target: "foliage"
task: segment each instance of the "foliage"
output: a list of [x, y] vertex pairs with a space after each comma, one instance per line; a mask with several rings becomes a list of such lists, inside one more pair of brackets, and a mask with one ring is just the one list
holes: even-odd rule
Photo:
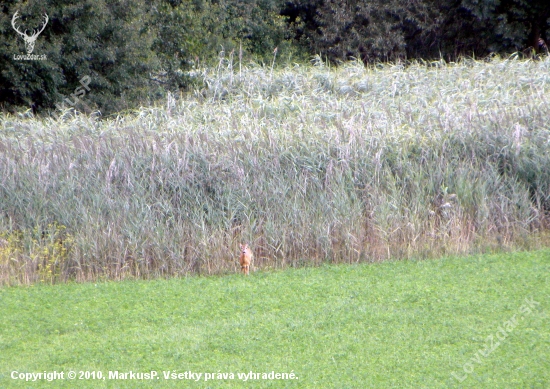
[[527, 2], [520, 0], [501, 1], [486, 0], [482, 1], [426, 0], [405, 1], [399, 0], [386, 1], [378, 0], [371, 1], [355, 0], [351, 1], [337, 0], [295, 0], [286, 4], [281, 13], [287, 17], [296, 34], [295, 38], [315, 53], [320, 53], [331, 61], [346, 60], [351, 57], [360, 58], [365, 62], [390, 61], [419, 58], [429, 59], [442, 57], [454, 61], [461, 55], [485, 56], [490, 53], [508, 53], [524, 49], [529, 46], [538, 48], [537, 41], [539, 37], [545, 38], [549, 27], [550, 7], [546, 1]]
[[70, 263], [71, 255], [70, 251], [73, 240], [72, 236], [66, 232], [66, 227], [55, 223], [51, 223], [43, 230], [37, 227], [27, 230], [16, 230], [9, 232], [5, 232], [0, 235], [0, 272], [5, 276], [8, 283], [33, 283], [38, 282], [55, 283], [66, 280], [75, 273]]
[[[3, 94], [0, 102], [6, 110], [18, 106], [25, 106], [35, 110], [54, 109], [56, 105], [71, 108], [66, 99], [75, 100], [72, 95], [83, 77], [90, 77], [89, 92], [76, 108], [87, 113], [98, 107], [106, 114], [127, 108], [130, 103], [146, 99], [150, 88], [148, 76], [158, 65], [152, 51], [151, 31], [141, 23], [147, 14], [145, 1], [94, 1], [74, 2], [66, 0], [59, 2], [50, 1], [46, 2], [30, 1], [22, 5], [15, 2], [2, 7], [0, 24], [4, 34], [10, 36], [1, 50], [4, 65], [0, 74], [0, 83]], [[39, 61], [25, 61], [13, 59], [14, 54], [22, 53], [22, 40], [16, 36], [10, 24], [12, 16], [17, 11], [23, 15], [21, 23], [27, 26], [37, 26], [45, 13], [49, 16], [49, 24], [38, 39], [35, 53], [45, 54], [48, 59]]]
[[[366, 63], [421, 58], [455, 60], [462, 55], [483, 57], [491, 53], [505, 53], [532, 48], [540, 52], [539, 38], [548, 39], [550, 7], [544, 0], [529, 2], [522, 0], [461, 0], [368, 1], [360, 0], [195, 0], [113, 1], [31, 0], [24, 2], [10, 0], [0, 5], [0, 31], [5, 38], [0, 49], [0, 109], [13, 112], [22, 107], [37, 112], [55, 111], [56, 116], [71, 108], [88, 113], [97, 110], [106, 115], [153, 103], [171, 93], [176, 95], [199, 86], [189, 74], [204, 66], [218, 66], [224, 57], [237, 64], [253, 62], [266, 64], [302, 62], [317, 54], [333, 62], [357, 58]], [[47, 56], [46, 60], [19, 61], [13, 57], [23, 53], [23, 41], [12, 28], [11, 20], [16, 11], [21, 15], [18, 24], [29, 31], [40, 26], [46, 13], [50, 21], [38, 39], [35, 53]], [[91, 78], [83, 96], [80, 90], [83, 77]]]
[[[35, 112], [58, 107], [64, 109], [73, 107], [75, 89], [79, 87], [83, 77], [90, 77], [89, 91], [75, 108], [86, 113], [98, 109], [105, 115], [143, 104], [149, 105], [168, 91], [178, 91], [187, 87], [190, 81], [185, 72], [200, 62], [212, 64], [220, 52], [233, 53], [240, 61], [253, 59], [271, 61], [276, 47], [286, 55], [292, 56], [295, 51], [288, 42], [287, 25], [277, 13], [276, 3], [270, 0], [257, 0], [244, 4], [237, 1], [176, 1], [157, 0], [150, 4], [144, 1], [113, 1], [109, 0], [76, 2], [68, 0], [57, 2], [50, 0], [46, 2], [30, 1], [24, 4], [13, 2], [2, 6], [0, 16], [0, 30], [9, 38], [0, 50], [3, 65], [0, 74], [0, 103], [5, 111], [22, 106], [30, 108]], [[14, 54], [22, 53], [22, 39], [17, 37], [11, 26], [11, 19], [17, 10], [23, 17], [20, 22], [26, 26], [38, 26], [44, 14], [49, 15], [49, 23], [38, 40], [36, 52], [47, 56], [47, 61], [23, 61], [13, 59]]]
[[528, 1], [522, 0], [462, 0], [461, 6], [468, 10], [485, 25], [485, 30], [479, 31], [481, 40], [486, 41], [488, 50], [493, 51], [519, 51], [529, 46], [539, 51], [539, 46], [537, 42], [539, 38], [550, 39], [550, 2], [543, 0]]

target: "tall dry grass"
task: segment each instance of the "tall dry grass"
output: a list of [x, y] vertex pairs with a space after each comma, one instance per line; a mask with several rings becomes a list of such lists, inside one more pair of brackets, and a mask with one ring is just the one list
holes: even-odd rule
[[436, 255], [537, 246], [549, 225], [550, 201], [550, 60], [530, 61], [497, 58], [485, 63], [471, 60], [450, 64], [439, 62], [409, 65], [379, 65], [367, 68], [355, 62], [331, 69], [318, 60], [314, 65], [279, 69], [251, 66], [234, 71], [231, 63], [220, 61], [220, 67], [193, 72], [206, 86], [180, 99], [169, 98], [166, 104], [107, 119], [77, 115], [58, 120], [4, 115], [0, 117], [0, 251], [0, 284], [178, 276], [186, 274], [212, 274], [238, 270], [238, 242], [248, 241], [254, 249], [256, 269], [333, 262], [379, 261], [389, 258], [432, 257]]

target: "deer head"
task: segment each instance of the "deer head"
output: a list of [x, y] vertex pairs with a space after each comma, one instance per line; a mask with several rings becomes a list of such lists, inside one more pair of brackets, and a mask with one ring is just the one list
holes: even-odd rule
[[35, 42], [38, 36], [45, 28], [49, 20], [47, 13], [44, 16], [44, 23], [42, 27], [39, 31], [33, 30], [33, 34], [30, 36], [26, 34], [27, 29], [23, 32], [19, 31], [15, 23], [15, 22], [18, 17], [18, 10], [13, 16], [12, 21], [12, 26], [16, 32], [22, 36], [24, 40], [27, 54], [31, 54], [34, 50]]

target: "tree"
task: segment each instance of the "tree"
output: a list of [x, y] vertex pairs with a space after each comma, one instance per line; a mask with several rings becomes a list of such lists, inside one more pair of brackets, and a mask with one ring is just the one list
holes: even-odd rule
[[[278, 47], [280, 53], [291, 48], [288, 26], [279, 14], [280, 0], [135, 0], [85, 0], [77, 2], [70, 0], [30, 0], [24, 3], [5, 1], [0, 6], [0, 32], [3, 38], [0, 47], [0, 108], [13, 110], [19, 107], [31, 107], [35, 112], [55, 109], [56, 105], [70, 107], [76, 90], [82, 87], [82, 79], [86, 80], [85, 107], [81, 98], [78, 109], [90, 107], [106, 114], [152, 102], [163, 95], [166, 90], [179, 90], [189, 86], [189, 78], [185, 74], [197, 60], [213, 62], [222, 50], [227, 54], [239, 47], [255, 59], [271, 59], [274, 48]], [[31, 29], [42, 24], [45, 13], [50, 20], [36, 43], [36, 52], [46, 55], [47, 61], [21, 61], [13, 58], [14, 54], [21, 53], [23, 42], [11, 25], [11, 19], [16, 12], [21, 16], [18, 21], [23, 29]]]
[[[40, 111], [62, 105], [71, 106], [65, 102], [75, 100], [72, 96], [84, 77], [90, 77], [89, 90], [85, 97], [86, 105], [99, 109], [104, 113], [114, 112], [131, 106], [133, 102], [146, 98], [150, 90], [149, 74], [158, 70], [158, 63], [152, 49], [152, 33], [143, 22], [149, 15], [144, 1], [87, 0], [79, 2], [65, 1], [32, 1], [22, 4], [14, 2], [3, 4], [0, 10], [0, 29], [5, 43], [0, 48], [2, 67], [0, 71], [0, 105], [7, 109], [24, 106]], [[32, 29], [40, 25], [40, 18], [47, 13], [49, 22], [37, 41], [35, 53], [45, 55], [47, 60], [25, 61], [15, 59], [13, 54], [21, 54], [22, 42], [10, 24], [15, 11], [22, 16], [18, 21], [23, 29]]]
[[539, 48], [538, 42], [539, 38], [547, 39], [550, 26], [550, 3], [546, 0], [462, 0], [461, 6], [487, 26], [480, 37], [488, 42], [490, 51], [518, 51], [530, 46], [538, 52]]
[[331, 60], [344, 60], [352, 57], [361, 58], [364, 62], [394, 60], [407, 57], [410, 53], [407, 49], [409, 38], [421, 39], [426, 37], [428, 32], [435, 28], [440, 18], [438, 6], [430, 7], [427, 0], [415, 0], [411, 1], [393, 0], [388, 1], [380, 0], [296, 0], [287, 3], [280, 13], [287, 16], [296, 33], [296, 38], [307, 43], [313, 53], [321, 53]]
[[550, 13], [550, 3], [545, 0], [408, 0], [292, 0], [285, 3], [280, 12], [286, 16], [289, 24], [295, 30], [295, 39], [309, 48], [311, 54], [321, 53], [333, 61], [357, 57], [366, 62], [420, 58], [443, 58], [453, 61], [461, 55], [484, 56], [492, 52], [504, 53], [523, 49], [529, 46], [539, 49], [537, 42], [540, 37], [547, 38]]

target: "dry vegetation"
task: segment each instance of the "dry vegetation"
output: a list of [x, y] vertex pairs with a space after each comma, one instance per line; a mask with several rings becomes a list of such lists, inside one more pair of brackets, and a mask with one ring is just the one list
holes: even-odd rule
[[238, 242], [249, 241], [254, 250], [256, 269], [333, 262], [377, 261], [392, 258], [429, 257], [445, 254], [540, 246], [550, 222], [550, 104], [550, 60], [530, 61], [496, 58], [487, 62], [468, 60], [453, 64], [435, 63], [365, 67], [354, 62], [331, 69], [318, 60], [314, 65], [281, 69], [253, 66], [240, 68], [223, 59], [218, 68], [196, 71], [193, 76], [204, 81], [204, 88], [180, 99], [169, 98], [164, 107], [146, 108], [114, 118], [68, 116], [60, 120], [0, 115], [0, 253], [0, 284], [106, 279], [165, 277], [192, 273], [209, 274], [238, 271]]

